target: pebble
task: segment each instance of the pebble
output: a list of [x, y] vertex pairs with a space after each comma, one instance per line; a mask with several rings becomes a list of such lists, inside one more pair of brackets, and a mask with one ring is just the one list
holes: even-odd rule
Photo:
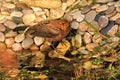
[[120, 13], [118, 13], [116, 14], [109, 19], [112, 21], [114, 21], [118, 18], [120, 18]]
[[81, 11], [77, 11], [72, 14], [73, 15], [73, 19], [77, 19], [75, 20], [79, 22], [84, 21], [82, 20], [86, 17], [82, 14], [81, 15]]
[[9, 20], [8, 20], [4, 22], [4, 25], [10, 29], [14, 29], [17, 25], [17, 24]]
[[84, 32], [88, 30], [89, 26], [85, 21], [83, 21], [79, 23], [79, 29]]
[[22, 17], [23, 15], [23, 13], [19, 11], [15, 11], [11, 12], [10, 16], [13, 17], [13, 16], [18, 17]]
[[107, 10], [108, 9], [108, 5], [102, 5], [96, 8], [97, 13], [98, 12], [101, 12]]
[[33, 40], [30, 38], [29, 37], [25, 38], [22, 42], [22, 47], [25, 49], [31, 48], [29, 47], [33, 44]]
[[117, 18], [115, 21], [115, 23], [120, 25], [120, 18]]
[[87, 22], [92, 22], [96, 16], [96, 11], [92, 10], [85, 15], [85, 20], [89, 21]]
[[4, 42], [0, 42], [0, 51], [2, 51], [6, 49], [7, 48], [5, 43]]
[[11, 9], [15, 8], [15, 4], [9, 3], [5, 3], [1, 6]]
[[92, 6], [91, 9], [95, 9], [100, 6], [100, 4], [96, 4]]
[[33, 51], [38, 51], [39, 49], [39, 47], [37, 45], [33, 44], [30, 46], [30, 50]]
[[6, 40], [5, 38], [5, 43], [7, 47], [7, 48], [11, 48], [15, 41], [14, 42], [14, 38], [7, 38]]
[[1, 31], [0, 34], [0, 41], [3, 42], [4, 42], [5, 38], [5, 36]]
[[70, 14], [71, 13], [67, 13], [64, 15], [64, 19], [65, 19], [70, 22], [74, 19], [73, 18]]
[[108, 17], [104, 16], [100, 16], [99, 20], [98, 18], [98, 23], [101, 28], [103, 28], [107, 26], [109, 22], [109, 21]]
[[29, 14], [33, 14], [33, 10], [31, 9], [23, 9], [22, 11], [23, 15]]
[[25, 39], [25, 35], [23, 34], [18, 34], [15, 38], [15, 42], [21, 42]]
[[34, 0], [18, 0], [21, 2], [25, 3], [29, 6], [34, 6], [44, 8], [59, 8], [62, 4], [61, 0], [36, 0], [38, 1]]
[[113, 6], [109, 7], [105, 12], [105, 14], [109, 14], [113, 12], [115, 9], [115, 7]]
[[34, 40], [35, 44], [39, 46], [40, 45], [44, 42], [44, 38], [42, 37], [34, 37]]
[[116, 14], [116, 10], [115, 10], [111, 13], [106, 15], [107, 17], [111, 17], [115, 15]]
[[90, 11], [91, 9], [91, 8], [87, 6], [88, 7], [85, 7], [81, 9], [81, 13], [85, 14], [86, 13]]
[[30, 23], [32, 23], [36, 18], [37, 17], [33, 14], [27, 14], [23, 16], [23, 21], [25, 24], [26, 25], [30, 25]]
[[94, 48], [100, 45], [97, 44], [99, 43], [90, 43], [86, 45], [86, 47], [89, 51], [93, 51]]
[[115, 36], [108, 38], [113, 42], [119, 42], [120, 40], [120, 38]]
[[66, 2], [67, 6], [71, 6], [76, 0], [67, 0]]
[[15, 24], [22, 23], [23, 23], [23, 21], [21, 17], [17, 17], [13, 16], [12, 18], [13, 22], [17, 23]]
[[6, 27], [4, 25], [0, 23], [0, 32], [4, 32], [6, 29]]
[[13, 37], [17, 36], [17, 32], [15, 32], [12, 30], [8, 31], [5, 35], [5, 37]]
[[5, 16], [0, 14], [0, 23], [4, 23], [6, 19], [5, 20]]
[[101, 42], [102, 38], [101, 34], [96, 34], [92, 37], [92, 41], [95, 43], [97, 43]]
[[76, 29], [78, 29], [79, 25], [79, 24], [77, 21], [73, 21], [71, 24], [71, 28]]
[[91, 43], [91, 37], [92, 37], [90, 33], [86, 32], [84, 34], [83, 40], [84, 39], [85, 44]]
[[118, 30], [119, 26], [118, 25], [114, 25], [107, 33], [108, 34], [106, 35], [115, 36], [115, 34]]
[[119, 12], [120, 12], [120, 6], [118, 7], [116, 7], [116, 11]]
[[99, 3], [107, 3], [113, 1], [111, 0], [96, 0], [98, 4]]
[[76, 47], [80, 48], [82, 45], [82, 39], [81, 35], [77, 34], [75, 37], [76, 43]]
[[12, 46], [12, 50], [15, 51], [21, 51], [23, 49], [21, 43], [14, 43]]

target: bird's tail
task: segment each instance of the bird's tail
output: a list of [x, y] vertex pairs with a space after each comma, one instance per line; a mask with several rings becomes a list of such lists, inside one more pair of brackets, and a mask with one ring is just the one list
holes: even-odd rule
[[24, 26], [19, 26], [15, 28], [12, 30], [16, 32], [19, 31], [23, 31], [28, 27]]

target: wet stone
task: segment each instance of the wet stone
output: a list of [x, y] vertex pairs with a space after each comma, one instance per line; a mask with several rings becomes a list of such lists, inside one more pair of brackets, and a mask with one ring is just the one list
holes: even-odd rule
[[108, 25], [100, 31], [102, 34], [105, 34], [114, 26], [115, 22], [111, 21], [110, 21]]
[[115, 7], [113, 6], [109, 7], [105, 12], [105, 14], [109, 14], [113, 12], [115, 9]]
[[85, 19], [89, 22], [91, 22], [95, 19], [96, 15], [96, 11], [93, 10], [89, 12], [85, 15]]
[[98, 23], [101, 28], [103, 28], [107, 26], [109, 22], [109, 21], [108, 17], [104, 16], [100, 16], [99, 20], [98, 18]]

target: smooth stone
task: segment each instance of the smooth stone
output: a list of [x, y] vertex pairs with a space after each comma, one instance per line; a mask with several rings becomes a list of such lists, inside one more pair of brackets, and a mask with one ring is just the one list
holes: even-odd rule
[[83, 21], [79, 23], [79, 29], [84, 32], [88, 30], [89, 26], [85, 21]]
[[17, 23], [18, 24], [19, 23], [23, 23], [23, 21], [21, 17], [17, 17], [13, 16], [12, 18], [13, 22]]
[[115, 15], [117, 11], [115, 10], [111, 13], [106, 15], [107, 17], [111, 17]]
[[120, 40], [120, 38], [115, 36], [108, 38], [113, 42], [119, 42]]
[[15, 42], [21, 42], [25, 39], [25, 35], [23, 34], [18, 34], [15, 38]]
[[76, 0], [67, 0], [66, 2], [67, 6], [71, 6]]
[[114, 36], [115, 36], [115, 34], [118, 30], [119, 25], [118, 27], [118, 25], [114, 25], [107, 33], [107, 35]]
[[4, 42], [0, 42], [0, 51], [2, 51], [6, 49], [7, 48], [5, 43]]
[[84, 14], [90, 11], [91, 9], [91, 8], [87, 6], [88, 7], [85, 7], [81, 9], [81, 13]]
[[101, 17], [99, 16], [104, 16], [104, 12], [101, 12], [97, 14], [94, 20], [98, 22], [98, 19]]
[[120, 7], [120, 1], [116, 2], [114, 6], [116, 7]]
[[14, 42], [14, 38], [7, 38], [5, 39], [5, 43], [7, 47], [7, 48], [11, 48], [15, 41]]
[[86, 47], [89, 51], [93, 51], [94, 48], [100, 45], [97, 43], [90, 43], [86, 45]]
[[5, 3], [1, 6], [11, 9], [15, 8], [15, 4], [9, 3]]
[[96, 11], [92, 10], [85, 15], [85, 20], [89, 21], [87, 22], [92, 22], [95, 18], [97, 14]]
[[6, 15], [1, 15], [0, 13], [0, 23], [4, 23], [6, 21], [5, 16]]
[[24, 3], [19, 2], [15, 3], [15, 4], [17, 8], [24, 9], [28, 8], [28, 6]]
[[120, 12], [120, 6], [118, 7], [116, 7], [116, 11], [119, 12]]
[[75, 38], [76, 42], [76, 47], [80, 48], [82, 45], [82, 39], [81, 35], [77, 34], [76, 34]]
[[23, 13], [19, 11], [15, 11], [11, 12], [10, 16], [13, 17], [13, 16], [18, 17], [22, 17], [23, 15]]
[[23, 21], [25, 24], [26, 25], [30, 25], [30, 23], [32, 23], [36, 18], [37, 17], [33, 14], [27, 14], [23, 16]]
[[33, 44], [30, 46], [30, 50], [33, 51], [38, 51], [39, 49], [39, 47], [37, 45]]
[[25, 3], [29, 6], [34, 6], [44, 8], [57, 8], [61, 7], [61, 3], [62, 4], [61, 0], [32, 0], [34, 1], [30, 0], [18, 0], [21, 2]]
[[12, 30], [8, 31], [6, 34], [5, 32], [5, 37], [13, 37], [17, 36], [17, 32], [15, 32]]
[[74, 19], [73, 18], [70, 14], [71, 13], [66, 13], [63, 18], [70, 22]]
[[26, 38], [22, 41], [22, 47], [25, 49], [31, 48], [30, 47], [33, 43], [33, 39], [32, 39], [28, 37]]
[[118, 18], [120, 18], [120, 13], [117, 13], [117, 14], [111, 17], [110, 20], [113, 21], [114, 21]]
[[90, 33], [86, 32], [84, 34], [84, 38], [83, 36], [85, 44], [91, 43], [91, 37], [92, 37]]
[[104, 16], [100, 16], [99, 20], [98, 18], [98, 23], [101, 28], [103, 28], [107, 26], [109, 22], [109, 21], [108, 17]]
[[117, 18], [115, 21], [115, 23], [120, 25], [120, 18]]
[[115, 9], [115, 7], [114, 6], [110, 6], [105, 12], [106, 15], [112, 13]]
[[12, 46], [12, 50], [15, 51], [21, 51], [23, 49], [21, 43], [14, 43]]
[[17, 24], [9, 20], [5, 21], [4, 25], [10, 29], [14, 29], [17, 25]]
[[33, 14], [34, 11], [31, 9], [23, 9], [22, 12], [24, 15], [29, 14]]
[[5, 38], [5, 36], [1, 31], [0, 34], [0, 41], [3, 42], [4, 42]]
[[0, 22], [0, 31], [3, 32], [6, 30], [6, 27], [2, 24]]
[[97, 3], [107, 3], [112, 1], [114, 0], [96, 0]]
[[115, 2], [110, 2], [106, 4], [109, 6], [114, 6], [115, 4]]
[[111, 21], [110, 21], [108, 25], [100, 31], [102, 34], [105, 34], [114, 26], [115, 22]]
[[71, 24], [71, 28], [76, 29], [78, 29], [79, 25], [79, 24], [77, 21], [73, 21]]
[[95, 43], [100, 43], [102, 39], [102, 35], [100, 34], [96, 34], [92, 37], [92, 41]]
[[34, 37], [34, 40], [35, 44], [39, 46], [40, 45], [44, 42], [44, 38], [42, 37]]
[[91, 9], [95, 9], [100, 6], [100, 4], [96, 4], [92, 6]]
[[102, 5], [96, 8], [96, 12], [100, 12], [104, 11], [108, 9], [108, 5]]
[[82, 20], [86, 17], [82, 14], [81, 15], [81, 11], [77, 11], [72, 14], [73, 15], [73, 19], [77, 19], [75, 20], [79, 22], [84, 21]]

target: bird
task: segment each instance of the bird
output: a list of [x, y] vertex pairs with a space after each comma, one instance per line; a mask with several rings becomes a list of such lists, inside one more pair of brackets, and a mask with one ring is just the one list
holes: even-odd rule
[[19, 26], [13, 29], [13, 31], [17, 32], [18, 31], [22, 31], [23, 29], [23, 31], [27, 29], [27, 27], [29, 27], [28, 28], [27, 32], [31, 35], [41, 37], [47, 38], [48, 40], [55, 41], [59, 41], [66, 37], [69, 33], [70, 31], [70, 24], [67, 20], [63, 19], [57, 19], [53, 20], [48, 20], [42, 21], [37, 24], [30, 26], [25, 27], [26, 26]]

